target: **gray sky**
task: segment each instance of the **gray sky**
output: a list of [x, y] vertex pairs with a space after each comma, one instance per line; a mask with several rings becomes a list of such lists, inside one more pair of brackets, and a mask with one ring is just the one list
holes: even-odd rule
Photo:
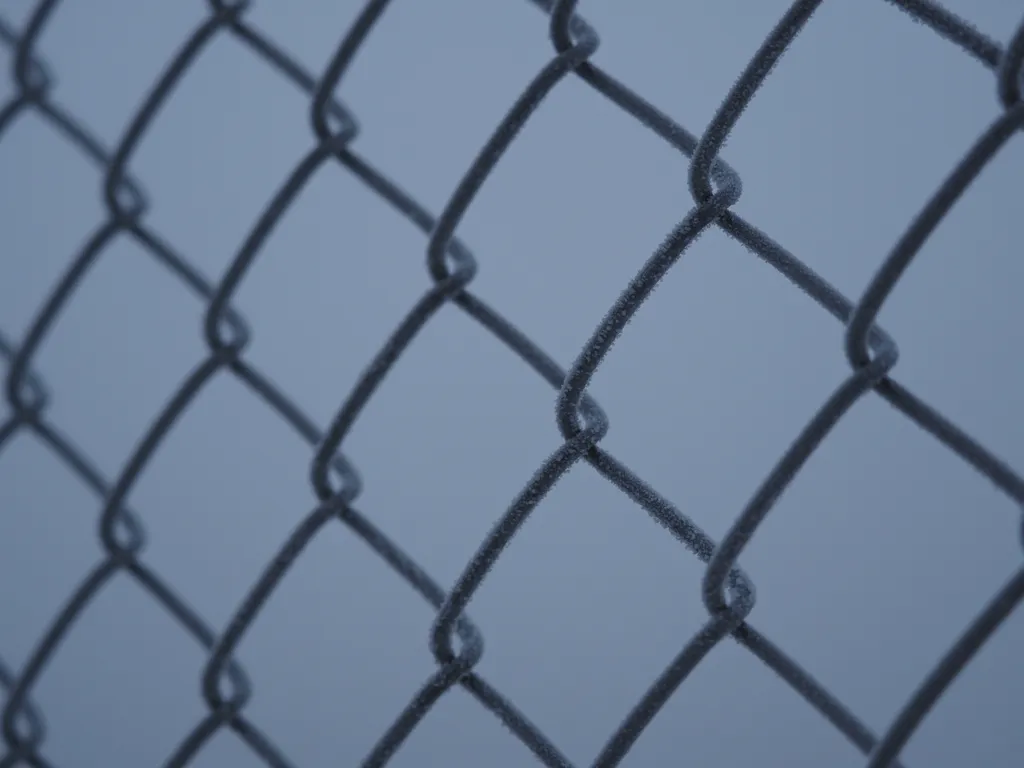
[[[855, 406], [787, 490], [740, 560], [759, 597], [750, 620], [879, 734], [991, 596], [1021, 564], [1019, 511], [1003, 493], [876, 396]], [[881, 0], [830, 0], [815, 14], [740, 120], [723, 153], [744, 181], [737, 210], [850, 297], [858, 297], [909, 222], [1000, 108], [993, 72]], [[772, 269], [716, 229], [701, 236], [637, 313], [590, 387], [612, 422], [604, 446], [714, 537], [720, 539], [792, 440], [848, 372], [841, 326]], [[589, 467], [578, 465], [554, 488], [504, 554], [469, 607], [487, 645], [478, 669], [578, 765], [588, 765], [629, 710], [708, 617], [699, 593], [704, 565]], [[567, 367], [628, 281], [691, 206], [685, 158], [577, 79], [568, 78], [543, 103], [473, 202], [457, 232], [480, 261], [472, 289]], [[344, 448], [365, 481], [357, 507], [448, 588], [517, 492], [559, 443], [552, 388], [461, 312], [446, 306], [418, 338], [359, 418]], [[433, 611], [341, 524], [327, 526], [280, 585], [238, 649], [255, 688], [246, 712], [298, 766], [356, 765], [436, 667], [427, 646]], [[327, 164], [307, 187], [261, 251], [234, 303], [254, 331], [246, 357], [324, 427], [386, 337], [429, 285], [425, 237], [337, 164]], [[361, 122], [354, 149], [437, 214], [516, 96], [553, 55], [544, 16], [524, 0], [394, 2], [346, 75], [339, 96]], [[218, 374], [173, 429], [128, 496], [148, 530], [144, 559], [219, 632], [314, 499], [308, 480], [310, 447], [232, 376]], [[1024, 467], [1024, 357], [1018, 354], [1023, 263], [1016, 255], [1024, 144], [1017, 138], [983, 173], [928, 242], [880, 314], [902, 351], [895, 376], [1014, 467]], [[146, 221], [213, 281], [220, 278], [266, 202], [313, 143], [307, 98], [226, 33], [205, 49], [130, 161], [153, 201]], [[126, 236], [105, 251], [39, 351], [35, 367], [53, 394], [47, 417], [114, 479], [154, 417], [204, 354], [202, 304]], [[127, 576], [118, 576], [84, 614], [33, 689], [49, 728], [44, 753], [57, 766], [159, 766], [202, 716], [202, 649]], [[761, 662], [730, 640], [713, 650], [644, 733], [623, 766], [862, 766], [858, 751]], [[789, 4], [783, 0], [582, 1], [580, 11], [602, 36], [594, 61], [695, 133], [702, 132], [736, 77]], [[34, 438], [22, 432], [0, 454], [0, 659], [19, 670], [73, 588], [100, 559], [96, 498]], [[20, 340], [61, 273], [104, 217], [97, 169], [31, 113], [0, 136], [0, 333]], [[60, 4], [38, 45], [57, 81], [53, 98], [113, 147], [151, 84], [206, 12], [205, 4], [99, 0]], [[1017, 766], [1024, 747], [1020, 716], [1024, 693], [1024, 613], [1015, 613], [956, 682], [903, 751], [907, 766]], [[463, 689], [447, 693], [392, 760], [392, 766], [532, 766], [532, 755]], [[255, 3], [247, 18], [318, 76], [362, 5], [358, 2]], [[947, 0], [946, 5], [1004, 44], [1021, 18], [1021, 3], [1007, 0]], [[194, 766], [256, 766], [260, 762], [226, 729], [195, 759]], [[5, 0], [1, 18], [20, 28], [33, 3]]]

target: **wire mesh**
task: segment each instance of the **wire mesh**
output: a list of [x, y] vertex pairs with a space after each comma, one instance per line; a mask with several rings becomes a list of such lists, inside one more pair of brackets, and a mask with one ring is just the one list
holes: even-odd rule
[[[512, 105], [436, 218], [352, 148], [360, 126], [335, 95], [351, 62], [389, 6], [388, 0], [367, 1], [319, 78], [307, 72], [284, 50], [246, 19], [247, 3], [210, 0], [208, 14], [180, 47], [135, 113], [117, 146], [108, 148], [51, 97], [52, 77], [35, 48], [38, 38], [59, 7], [57, 0], [40, 0], [22, 30], [0, 18], [0, 43], [10, 52], [16, 93], [0, 110], [0, 137], [23, 113], [34, 112], [102, 170], [106, 219], [98, 224], [18, 343], [0, 334], [0, 355], [9, 363], [4, 389], [12, 413], [0, 427], [0, 448], [20, 431], [31, 431], [103, 501], [97, 531], [106, 556], [76, 588], [20, 670], [0, 662], [0, 684], [7, 693], [2, 716], [3, 753], [0, 766], [49, 766], [43, 717], [32, 701], [33, 689], [58, 647], [115, 573], [129, 574], [208, 653], [201, 686], [208, 712], [167, 759], [166, 766], [187, 766], [220, 729], [232, 729], [267, 766], [294, 765], [245, 711], [252, 690], [245, 672], [231, 656], [287, 571], [325, 526], [340, 523], [362, 540], [437, 611], [429, 642], [437, 668], [377, 742], [362, 765], [384, 766], [447, 690], [460, 685], [516, 735], [544, 766], [572, 766], [557, 744], [475, 669], [484, 651], [481, 633], [465, 613], [465, 607], [528, 516], [570, 467], [583, 461], [634, 501], [707, 566], [701, 590], [709, 617], [607, 739], [593, 766], [617, 766], [686, 678], [714, 647], [730, 636], [780, 676], [864, 755], [869, 768], [898, 765], [899, 753], [944, 691], [1024, 597], [1024, 567], [1018, 571], [978, 614], [881, 735], [872, 733], [856, 715], [747, 620], [755, 602], [754, 585], [736, 564], [781, 493], [855, 402], [873, 391], [1019, 504], [1024, 500], [1024, 478], [892, 376], [899, 352], [892, 338], [875, 321], [920, 248], [980, 172], [1023, 125], [1024, 23], [1014, 32], [1005, 48], [930, 0], [889, 0], [994, 72], [1002, 110], [909, 224], [859, 299], [848, 299], [763, 231], [732, 211], [741, 194], [740, 176], [719, 157], [719, 150], [773, 67], [820, 4], [820, 0], [795, 1], [764, 41], [702, 134], [695, 135], [590, 61], [600, 42], [596, 31], [577, 14], [574, 0], [530, 0], [548, 16], [553, 56]], [[718, 227], [785, 276], [845, 328], [845, 352], [851, 371], [795, 439], [719, 542], [714, 541], [638, 475], [600, 445], [609, 421], [586, 388], [623, 328], [694, 239], [709, 227]], [[688, 158], [693, 207], [627, 285], [567, 370], [470, 289], [478, 262], [454, 232], [495, 165], [558, 82], [574, 75]], [[448, 592], [355, 507], [361, 491], [359, 474], [341, 451], [347, 435], [381, 382], [443, 305], [454, 305], [488, 331], [557, 392], [557, 423], [564, 441], [515, 497]], [[405, 315], [323, 430], [246, 358], [249, 329], [230, 303], [268, 236], [319, 167], [339, 164], [425, 234], [431, 286]], [[125, 502], [141, 472], [198, 393], [222, 371], [236, 377], [314, 448], [309, 480], [319, 502], [298, 525], [220, 633], [206, 623], [141, 556], [147, 537], [137, 515]], [[169, 97], [210, 41], [227, 34], [308, 96], [314, 143], [261, 214], [220, 280], [210, 281], [146, 223], [150, 199], [129, 171], [134, 153]], [[205, 304], [204, 338], [208, 353], [158, 414], [118, 477], [107, 480], [48, 417], [49, 392], [32, 370], [33, 358], [63, 310], [115, 237], [130, 237]]]

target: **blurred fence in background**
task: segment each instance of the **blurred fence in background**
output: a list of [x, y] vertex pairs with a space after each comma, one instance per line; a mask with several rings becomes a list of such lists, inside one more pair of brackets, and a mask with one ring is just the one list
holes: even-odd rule
[[[308, 73], [266, 33], [246, 21], [246, 4], [210, 0], [208, 15], [169, 62], [114, 147], [104, 147], [83, 123], [50, 97], [53, 78], [36, 43], [60, 3], [42, 0], [21, 28], [0, 16], [0, 42], [6, 50], [17, 93], [0, 108], [0, 136], [26, 112], [42, 118], [102, 170], [105, 213], [21, 339], [0, 335], [0, 354], [7, 362], [5, 393], [11, 414], [0, 426], [0, 448], [21, 431], [31, 431], [100, 498], [103, 506], [96, 530], [107, 556], [80, 584], [20, 670], [4, 664], [0, 643], [0, 687], [4, 688], [2, 766], [48, 766], [44, 718], [33, 704], [33, 687], [63, 639], [115, 573], [128, 574], [208, 652], [200, 689], [209, 711], [167, 759], [166, 766], [185, 766], [220, 729], [230, 728], [269, 766], [293, 765], [245, 710], [251, 691], [245, 671], [232, 660], [233, 652], [289, 567], [324, 526], [342, 524], [367, 544], [437, 611], [429, 642], [437, 669], [376, 743], [363, 765], [383, 766], [447, 690], [460, 685], [496, 716], [547, 766], [572, 765], [558, 746], [558, 734], [545, 733], [474, 669], [483, 652], [483, 638], [463, 609], [537, 503], [572, 465], [584, 461], [659, 521], [671, 535], [707, 565], [702, 590], [709, 617], [608, 739], [594, 766], [618, 764], [673, 693], [715, 645], [730, 637], [767, 664], [863, 753], [870, 768], [895, 765], [901, 749], [945, 689], [1024, 596], [1024, 567], [987, 604], [882, 735], [870, 732], [856, 716], [747, 620], [755, 602], [754, 587], [737, 562], [775, 501], [834, 426], [861, 396], [881, 397], [1020, 504], [1024, 499], [1023, 478], [893, 377], [898, 348], [874, 320], [920, 247], [981, 170], [1023, 126], [1024, 25], [1001, 45], [929, 0], [890, 1], [990, 69], [1002, 111], [910, 223], [860, 297], [846, 298], [766, 233], [730, 210], [741, 194], [740, 177], [717, 154], [753, 96], [821, 0], [796, 1], [756, 52], [706, 129], [694, 134], [591, 62], [600, 39], [569, 1], [531, 0], [548, 17], [552, 57], [508, 111], [439, 214], [429, 212], [355, 150], [358, 120], [337, 97], [344, 74], [390, 3], [370, 0], [346, 32], [324, 73]], [[626, 323], [699, 233], [718, 226], [780, 272], [844, 327], [850, 373], [778, 461], [721, 541], [715, 542], [636, 473], [600, 446], [609, 419], [587, 393], [588, 383]], [[578, 77], [688, 158], [693, 207], [622, 292], [575, 360], [561, 366], [470, 289], [478, 262], [454, 233], [477, 193], [530, 115], [566, 77]], [[443, 305], [451, 303], [486, 329], [557, 392], [557, 422], [564, 439], [499, 520], [450, 590], [437, 583], [357, 509], [360, 477], [342, 451], [346, 435], [384, 377]], [[431, 285], [403, 319], [324, 428], [315, 423], [245, 357], [249, 328], [231, 306], [232, 298], [270, 233], [319, 166], [339, 164], [424, 232]], [[144, 559], [145, 530], [126, 501], [137, 478], [198, 392], [220, 373], [236, 377], [305, 439], [314, 451], [309, 476], [317, 502], [245, 597], [227, 626], [211, 628]], [[308, 96], [310, 126], [317, 142], [280, 187], [220, 279], [210, 280], [146, 223], [152, 200], [131, 173], [132, 155], [205, 45], [227, 35]], [[159, 414], [118, 477], [106, 479], [48, 416], [49, 391], [33, 371], [33, 359], [66, 305], [115, 237], [130, 237], [166, 269], [167, 276], [204, 301], [206, 355]], [[29, 259], [32, 254], [8, 253], [6, 259]]]

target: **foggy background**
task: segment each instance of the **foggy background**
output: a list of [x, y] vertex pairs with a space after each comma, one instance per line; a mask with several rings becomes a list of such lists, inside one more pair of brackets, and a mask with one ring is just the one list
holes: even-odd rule
[[[739, 562], [758, 587], [752, 621], [880, 735], [924, 677], [1021, 562], [1019, 510], [990, 483], [873, 394], [856, 405], [784, 494]], [[999, 109], [993, 72], [881, 0], [830, 0], [814, 15], [739, 122], [723, 153], [745, 184], [736, 209], [850, 297], [857, 298], [910, 221]], [[684, 254], [614, 347], [590, 388], [612, 423], [602, 444], [717, 539], [722, 536], [788, 445], [847, 373], [840, 323], [740, 245], [712, 228]], [[468, 609], [486, 639], [479, 670], [579, 766], [588, 765], [629, 710], [704, 621], [700, 562], [617, 490], [582, 463], [557, 484], [504, 554]], [[480, 260], [472, 289], [567, 367], [621, 290], [691, 205], [683, 156], [571, 75], [546, 99], [482, 189], [456, 232]], [[555, 391], [459, 309], [444, 307], [394, 368], [343, 446], [365, 482], [357, 506], [448, 589], [510, 501], [561, 440], [554, 421]], [[255, 691], [245, 712], [298, 766], [356, 766], [435, 668], [427, 643], [433, 610], [341, 524], [328, 525], [285, 578], [238, 649]], [[340, 166], [329, 162], [310, 183], [263, 248], [233, 303], [254, 331], [246, 357], [325, 427], [374, 353], [428, 285], [425, 237]], [[553, 54], [546, 17], [524, 0], [395, 1], [357, 56], [337, 94], [362, 125], [353, 147], [436, 215], [510, 105]], [[144, 559], [219, 632], [314, 499], [307, 477], [312, 450], [237, 379], [219, 373], [170, 433], [128, 497], [149, 533]], [[1011, 140], [930, 239], [880, 315], [902, 352], [894, 376], [1017, 469], [1024, 466], [1019, 239], [1024, 140]], [[219, 280], [262, 208], [313, 142], [307, 98], [226, 32], [205, 50], [142, 141], [129, 166], [153, 202], [146, 221], [213, 281]], [[201, 303], [127, 236], [104, 252], [41, 348], [33, 366], [53, 393], [48, 417], [113, 480], [169, 396], [204, 355]], [[126, 575], [117, 576], [81, 618], [32, 691], [49, 725], [43, 752], [56, 766], [159, 766], [207, 711], [199, 690], [204, 651]], [[640, 738], [623, 766], [861, 766], [859, 752], [760, 661], [730, 640], [712, 651]], [[602, 36], [593, 61], [697, 134], [789, 3], [785, 0], [582, 1], [579, 10]], [[18, 671], [78, 582], [100, 559], [97, 498], [26, 430], [0, 453], [0, 658]], [[30, 111], [0, 139], [0, 331], [17, 343], [80, 246], [105, 218], [98, 169]], [[52, 97], [112, 148], [167, 62], [207, 13], [204, 2], [98, 0], [60, 5], [37, 47], [57, 79]], [[1024, 755], [1024, 613], [1016, 612], [953, 685], [902, 754], [909, 766], [1010, 768]], [[390, 765], [530, 767], [535, 758], [462, 688], [452, 689], [423, 721]], [[253, 4], [247, 18], [318, 76], [362, 5], [354, 0]], [[947, 0], [947, 6], [1005, 45], [1023, 12], [1017, 0]], [[261, 763], [225, 728], [193, 765], [242, 767]], [[20, 30], [34, 3], [2, 0], [0, 16]], [[0, 78], [0, 102], [15, 91]]]

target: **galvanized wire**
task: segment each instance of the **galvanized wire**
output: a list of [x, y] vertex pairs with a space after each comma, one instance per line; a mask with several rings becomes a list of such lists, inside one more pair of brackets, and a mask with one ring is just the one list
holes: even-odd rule
[[[11, 52], [15, 94], [0, 110], [0, 136], [28, 111], [45, 120], [104, 173], [105, 220], [98, 224], [18, 343], [0, 335], [0, 354], [8, 363], [5, 391], [11, 414], [0, 426], [0, 448], [21, 430], [33, 433], [103, 501], [97, 532], [106, 554], [70, 596], [21, 670], [11, 670], [0, 658], [0, 685], [7, 693], [2, 715], [3, 765], [53, 766], [45, 756], [46, 730], [31, 695], [40, 675], [79, 618], [115, 574], [126, 573], [208, 652], [201, 688], [209, 712], [180, 743], [164, 765], [186, 766], [219, 729], [230, 728], [269, 766], [293, 765], [245, 712], [252, 688], [232, 654], [290, 567], [324, 526], [340, 522], [367, 544], [437, 611], [429, 642], [437, 668], [361, 763], [366, 766], [384, 766], [447, 690], [460, 685], [498, 718], [547, 766], [572, 766], [554, 741], [474, 669], [484, 653], [482, 635], [465, 613], [466, 606], [527, 517], [570, 467], [584, 461], [652, 516], [707, 565], [702, 587], [708, 618], [605, 743], [593, 766], [617, 766], [679, 686], [714, 646], [730, 636], [769, 666], [865, 755], [869, 768], [893, 767], [903, 746], [952, 681], [1024, 597], [1024, 567], [991, 599], [880, 736], [746, 620], [755, 604], [755, 588], [737, 562], [783, 490], [853, 404], [873, 391], [1020, 504], [1024, 501], [1024, 478], [891, 376], [899, 355], [893, 339], [875, 324], [880, 309], [927, 238], [983, 169], [1024, 123], [1021, 83], [1024, 64], [1024, 23], [1004, 49], [931, 0], [888, 0], [995, 72], [1002, 111], [925, 204], [856, 301], [846, 297], [765, 233], [731, 210], [741, 195], [740, 177], [718, 154], [755, 93], [822, 0], [796, 1], [772, 30], [701, 135], [695, 135], [590, 61], [599, 44], [598, 34], [576, 13], [576, 0], [530, 0], [548, 16], [553, 56], [516, 100], [436, 218], [353, 149], [359, 123], [335, 95], [349, 65], [389, 5], [388, 0], [369, 0], [343, 37], [322, 76], [314, 77], [246, 18], [247, 3], [209, 0], [209, 13], [180, 48], [138, 108], [116, 147], [107, 148], [51, 97], [52, 77], [36, 51], [37, 39], [58, 8], [57, 0], [40, 0], [22, 30], [0, 18], [0, 44]], [[588, 384], [626, 324], [697, 235], [716, 225], [785, 276], [846, 328], [845, 351], [851, 370], [776, 464], [720, 542], [713, 540], [626, 465], [600, 446], [609, 419], [587, 392]], [[568, 76], [578, 77], [687, 157], [693, 207], [625, 288], [566, 370], [470, 289], [478, 261], [454, 233], [482, 185], [536, 108]], [[426, 324], [448, 303], [479, 323], [557, 391], [557, 423], [564, 441], [518, 494], [447, 592], [356, 508], [361, 479], [342, 451], [344, 439], [382, 381]], [[427, 236], [427, 266], [433, 282], [377, 353], [324, 431], [244, 357], [251, 333], [230, 303], [269, 235], [315, 172], [327, 163], [340, 164]], [[309, 480], [319, 502], [298, 525], [220, 633], [211, 628], [142, 558], [146, 536], [138, 515], [125, 504], [139, 475], [199, 392], [219, 373], [228, 373], [247, 386], [314, 448]], [[230, 36], [309, 97], [313, 144], [258, 218], [220, 281], [210, 281], [145, 222], [151, 200], [129, 171], [134, 153], [167, 100], [205, 47], [219, 36]], [[49, 393], [32, 371], [33, 359], [54, 323], [114, 239], [129, 236], [205, 304], [204, 338], [208, 351], [150, 426], [119, 476], [108, 481], [47, 416]]]

